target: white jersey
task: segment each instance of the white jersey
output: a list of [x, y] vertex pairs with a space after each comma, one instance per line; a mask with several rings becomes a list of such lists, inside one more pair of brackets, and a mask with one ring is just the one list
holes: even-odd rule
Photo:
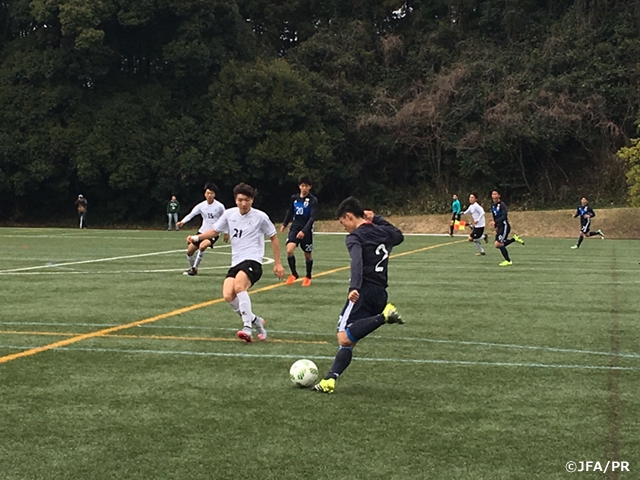
[[477, 203], [472, 203], [462, 214], [471, 214], [474, 221], [475, 222], [474, 227], [480, 228], [485, 226], [485, 212], [481, 206]]
[[214, 199], [214, 200], [210, 205], [206, 200], [196, 205], [191, 212], [182, 219], [181, 223], [186, 223], [196, 216], [201, 214], [202, 220], [202, 224], [198, 231], [200, 233], [213, 229], [216, 222], [223, 214], [225, 210], [224, 204]]
[[228, 232], [230, 238], [232, 257], [231, 265], [232, 267], [246, 260], [252, 260], [262, 263], [263, 261], [265, 246], [265, 236], [270, 237], [276, 235], [276, 228], [267, 215], [267, 214], [259, 210], [252, 208], [243, 216], [237, 207], [233, 207], [226, 210], [213, 227], [217, 232]]

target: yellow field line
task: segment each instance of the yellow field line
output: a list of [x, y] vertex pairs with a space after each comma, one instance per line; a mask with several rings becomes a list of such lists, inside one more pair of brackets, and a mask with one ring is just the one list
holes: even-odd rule
[[[139, 339], [170, 340], [200, 341], [221, 342], [237, 342], [237, 338], [207, 337], [179, 336], [155, 335], [112, 334], [106, 334], [101, 337], [110, 338]], [[80, 335], [76, 332], [58, 332], [36, 331], [28, 331], [0, 330], [0, 335], [24, 335], [47, 336], [72, 337]], [[330, 342], [324, 341], [292, 340], [280, 339], [273, 339], [269, 338], [268, 343], [284, 343], [307, 344], [327, 344]]]
[[[168, 318], [223, 302], [224, 298], [220, 298], [196, 304], [144, 319], [117, 326], [107, 328], [84, 334], [77, 335], [73, 337], [30, 349], [0, 357], [0, 364], [6, 363], [21, 358], [30, 356], [53, 349], [62, 347], [76, 343], [81, 341], [98, 337], [102, 337], [112, 333], [138, 326], [151, 323]], [[464, 239], [456, 241], [440, 244], [391, 255], [391, 258], [413, 254], [465, 241]], [[254, 294], [285, 286], [285, 283], [281, 282], [254, 290], [251, 294]], [[351, 266], [344, 266], [319, 273], [313, 276], [318, 277], [327, 275], [341, 271], [348, 270]]]

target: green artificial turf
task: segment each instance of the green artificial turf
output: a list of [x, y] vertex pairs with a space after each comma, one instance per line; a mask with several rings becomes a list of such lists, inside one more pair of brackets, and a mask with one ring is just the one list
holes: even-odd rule
[[[586, 240], [579, 250], [571, 250], [572, 240], [532, 238], [509, 247], [514, 266], [498, 267], [502, 256], [488, 243], [486, 257], [474, 257], [475, 248], [461, 237], [407, 236], [390, 261], [390, 295], [407, 324], [385, 325], [357, 345], [351, 366], [338, 381], [333, 396], [293, 387], [287, 369], [298, 358], [311, 358], [325, 374], [336, 351], [335, 326], [347, 294], [349, 261], [342, 235], [316, 235], [313, 286], [277, 285], [270, 264], [252, 293], [253, 311], [267, 320], [268, 342], [245, 344], [234, 338], [242, 322], [219, 297], [230, 258], [227, 245], [207, 252], [197, 277], [182, 276], [187, 266], [182, 232], [2, 228], [0, 236], [0, 479], [45, 479], [542, 479], [569, 478], [564, 466], [570, 461], [628, 461], [630, 471], [606, 478], [636, 478], [640, 469], [640, 346], [639, 241]], [[603, 478], [604, 473], [581, 473], [579, 478]]]

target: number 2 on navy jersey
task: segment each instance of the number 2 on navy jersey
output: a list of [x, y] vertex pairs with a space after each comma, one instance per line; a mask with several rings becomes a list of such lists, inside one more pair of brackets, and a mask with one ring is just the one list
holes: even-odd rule
[[376, 249], [375, 251], [376, 255], [382, 255], [382, 259], [376, 264], [375, 269], [376, 272], [380, 272], [384, 271], [384, 266], [380, 265], [389, 257], [388, 249], [387, 251], [385, 244], [380, 244]]

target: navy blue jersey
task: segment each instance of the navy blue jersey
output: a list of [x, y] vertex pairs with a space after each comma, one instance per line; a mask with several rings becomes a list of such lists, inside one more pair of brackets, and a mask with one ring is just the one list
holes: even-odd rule
[[493, 218], [496, 225], [505, 221], [509, 222], [508, 221], [508, 211], [506, 205], [502, 200], [497, 203], [493, 203], [491, 207]]
[[346, 237], [345, 242], [351, 258], [351, 269], [350, 290], [359, 290], [363, 283], [370, 283], [382, 286], [386, 288], [388, 284], [388, 259], [393, 247], [400, 244], [404, 238], [401, 231], [380, 216], [375, 215], [372, 222], [368, 222], [360, 226]]
[[300, 194], [294, 194], [291, 198], [289, 208], [285, 216], [283, 223], [285, 227], [291, 222], [291, 230], [303, 231], [306, 235], [312, 231], [313, 224], [317, 217], [318, 202], [316, 197], [310, 194], [305, 197], [301, 197]]
[[[584, 226], [589, 222], [591, 218], [595, 217], [595, 213], [592, 208], [588, 205], [584, 206], [578, 206], [574, 217], [580, 217], [581, 225]], [[587, 216], [585, 219], [585, 214]]]

